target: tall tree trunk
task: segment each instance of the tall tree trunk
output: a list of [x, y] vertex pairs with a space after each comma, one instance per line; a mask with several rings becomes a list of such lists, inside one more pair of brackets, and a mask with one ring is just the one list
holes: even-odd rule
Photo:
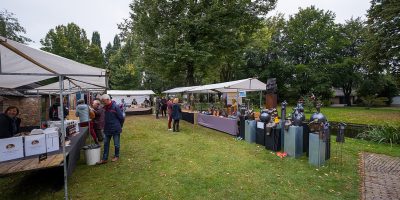
[[352, 89], [351, 85], [353, 84], [349, 83], [348, 85], [343, 85], [342, 88], [344, 94], [345, 102], [348, 105], [346, 106], [351, 106], [351, 98], [350, 100], [351, 96]]
[[194, 84], [194, 63], [193, 61], [190, 61], [186, 62], [186, 85], [189, 86], [193, 86]]

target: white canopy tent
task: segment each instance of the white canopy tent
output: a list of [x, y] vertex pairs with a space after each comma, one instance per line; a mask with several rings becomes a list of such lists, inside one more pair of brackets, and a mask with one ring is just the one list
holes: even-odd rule
[[205, 85], [196, 87], [197, 88], [189, 89], [188, 92], [192, 92], [196, 93], [198, 91], [218, 91], [224, 93], [232, 92], [245, 91], [262, 91], [266, 90], [266, 84], [254, 78], [247, 78], [249, 79], [244, 79], [240, 80], [221, 83]]
[[121, 103], [121, 100], [124, 99], [124, 100], [127, 105], [131, 105], [131, 104], [134, 98], [138, 104], [142, 103], [147, 98], [149, 101], [150, 99], [150, 95], [154, 95], [155, 93], [151, 90], [109, 90], [108, 89], [107, 94], [109, 94], [116, 103]]
[[69, 79], [97, 86], [98, 87], [106, 87], [106, 70], [90, 66], [40, 50], [32, 48], [23, 44], [10, 40], [0, 36], [0, 87], [7, 88], [14, 88], [61, 75], [68, 77]]
[[[107, 87], [107, 79], [106, 70], [90, 66], [73, 61], [47, 52], [32, 48], [23, 44], [10, 40], [0, 36], [0, 87], [5, 88], [15, 88], [54, 77], [58, 77], [60, 104], [61, 110], [63, 110], [63, 102], [64, 80], [65, 78], [98, 87], [105, 88]], [[62, 141], [61, 140], [64, 162], [64, 183], [65, 199], [68, 199], [67, 171], [65, 143], [65, 135], [64, 120], [62, 117], [61, 121]]]
[[199, 87], [202, 87], [200, 86], [191, 86], [187, 87], [179, 87], [164, 91], [162, 93], [168, 94], [185, 93], [189, 92], [192, 93], [216, 93], [215, 91], [207, 90], [198, 90], [195, 92], [190, 92], [190, 91]]

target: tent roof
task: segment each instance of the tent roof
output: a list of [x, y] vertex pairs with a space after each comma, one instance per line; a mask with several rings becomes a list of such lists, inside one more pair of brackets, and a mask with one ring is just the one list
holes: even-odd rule
[[108, 89], [107, 94], [112, 95], [151, 95], [156, 94], [151, 90], [109, 90]]
[[[105, 78], [106, 70], [104, 69], [92, 67], [87, 65], [40, 50], [32, 48], [28, 46], [0, 36], [0, 61], [1, 59], [0, 68], [0, 87], [7, 88], [14, 88], [36, 82], [60, 75], [66, 75], [70, 78], [103, 87], [106, 87], [106, 82]], [[15, 73], [15, 75], [6, 75], [3, 73]], [[26, 75], [28, 74], [38, 74], [36, 75]], [[83, 76], [85, 75], [91, 75], [89, 76]]]
[[[96, 86], [90, 84], [84, 83], [78, 81], [70, 80], [64, 80], [64, 93], [73, 93], [84, 90], [85, 91], [97, 91], [102, 92], [100, 91], [105, 91], [105, 88]], [[58, 94], [60, 89], [59, 88], [59, 82], [55, 82], [47, 85], [32, 89], [27, 91], [27, 93], [32, 93], [36, 94], [38, 92], [42, 94]]]
[[193, 89], [197, 87], [200, 87], [198, 86], [191, 86], [187, 87], [179, 87], [168, 90], [167, 90], [161, 93], [171, 93], [169, 94], [178, 93], [187, 92], [188, 90]]
[[188, 90], [188, 92], [207, 91], [217, 91], [225, 93], [228, 92], [246, 91], [262, 91], [266, 90], [266, 84], [254, 78], [247, 78], [249, 79], [244, 79], [240, 80], [221, 83], [206, 85], [201, 86]]

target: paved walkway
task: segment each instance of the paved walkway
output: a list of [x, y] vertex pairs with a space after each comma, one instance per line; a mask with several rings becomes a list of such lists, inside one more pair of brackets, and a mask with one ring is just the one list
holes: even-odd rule
[[378, 154], [367, 153], [363, 153], [361, 160], [361, 170], [362, 180], [363, 180], [361, 189], [362, 194], [361, 199], [367, 200], [374, 199], [400, 199], [400, 157], [394, 157]]

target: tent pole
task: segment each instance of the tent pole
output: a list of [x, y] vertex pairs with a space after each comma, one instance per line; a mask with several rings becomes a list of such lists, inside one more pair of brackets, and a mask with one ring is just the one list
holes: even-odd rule
[[262, 100], [262, 91], [260, 91], [260, 100], [259, 107], [261, 110]]
[[64, 124], [64, 114], [63, 95], [63, 91], [64, 87], [63, 82], [63, 76], [59, 76], [60, 94], [60, 101], [61, 119], [61, 123], [62, 141], [63, 159], [64, 177], [64, 184], [65, 200], [68, 200], [68, 194], [67, 175], [67, 168], [66, 155], [66, 151], [65, 147], [66, 145], [65, 140], [66, 134]]

